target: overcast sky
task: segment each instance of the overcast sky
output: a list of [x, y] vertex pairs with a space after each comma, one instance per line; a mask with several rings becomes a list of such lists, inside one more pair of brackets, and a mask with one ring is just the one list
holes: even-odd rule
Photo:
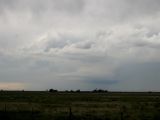
[[160, 0], [0, 0], [0, 89], [4, 89], [45, 90], [51, 88], [60, 90], [71, 89], [91, 90], [96, 88], [101, 89], [129, 91], [160, 91]]

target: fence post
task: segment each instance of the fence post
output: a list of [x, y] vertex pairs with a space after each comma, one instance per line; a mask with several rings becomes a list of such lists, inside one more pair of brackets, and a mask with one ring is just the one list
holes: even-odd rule
[[34, 112], [32, 104], [31, 105], [31, 119], [34, 120]]
[[120, 111], [120, 116], [121, 120], [123, 120], [123, 111]]
[[5, 114], [6, 112], [6, 104], [5, 102], [4, 109]]
[[69, 111], [69, 120], [72, 120], [72, 110], [70, 106]]
[[3, 115], [4, 119], [8, 120], [7, 119], [7, 113], [6, 106], [6, 102], [4, 105], [4, 117]]
[[125, 115], [123, 115], [124, 109], [123, 111], [123, 106], [124, 105], [120, 106], [120, 120], [123, 120], [123, 116]]

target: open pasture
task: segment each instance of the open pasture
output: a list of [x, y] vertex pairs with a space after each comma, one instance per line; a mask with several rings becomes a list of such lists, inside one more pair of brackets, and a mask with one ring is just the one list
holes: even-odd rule
[[63, 92], [59, 92], [55, 93], [45, 92], [10, 91], [2, 91], [0, 94], [0, 119], [5, 120], [160, 120], [160, 93], [149, 92], [143, 93], [119, 92], [97, 93], [85, 92], [75, 93], [67, 92], [69, 93]]

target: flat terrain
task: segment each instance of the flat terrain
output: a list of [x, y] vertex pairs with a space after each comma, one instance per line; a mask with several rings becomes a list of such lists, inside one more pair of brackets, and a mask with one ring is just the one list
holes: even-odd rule
[[122, 93], [118, 92], [98, 93], [64, 93], [60, 92], [56, 93], [42, 92], [29, 92], [25, 91], [25, 92], [21, 91], [17, 92], [1, 91], [0, 94], [0, 120], [160, 120], [160, 93], [155, 93], [151, 92], [145, 93]]

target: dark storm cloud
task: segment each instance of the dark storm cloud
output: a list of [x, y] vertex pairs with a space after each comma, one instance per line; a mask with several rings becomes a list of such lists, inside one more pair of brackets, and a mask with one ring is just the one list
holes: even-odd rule
[[[124, 90], [132, 90], [139, 91], [143, 90], [145, 91], [150, 90], [159, 91], [159, 86], [160, 82], [159, 80], [160, 76], [158, 71], [160, 70], [160, 64], [159, 62], [155, 62], [139, 63], [129, 63], [131, 62], [124, 64], [118, 68], [115, 72], [114, 80], [115, 79], [120, 79], [121, 82], [114, 86], [115, 85], [111, 86], [114, 87], [111, 89], [122, 89], [123, 86], [124, 88]], [[158, 84], [155, 84], [156, 83]]]
[[104, 77], [100, 78], [91, 78], [87, 80], [84, 81], [87, 82], [90, 84], [101, 85], [108, 86], [109, 85], [116, 84], [120, 81], [116, 80], [110, 80], [106, 78], [102, 78]]

